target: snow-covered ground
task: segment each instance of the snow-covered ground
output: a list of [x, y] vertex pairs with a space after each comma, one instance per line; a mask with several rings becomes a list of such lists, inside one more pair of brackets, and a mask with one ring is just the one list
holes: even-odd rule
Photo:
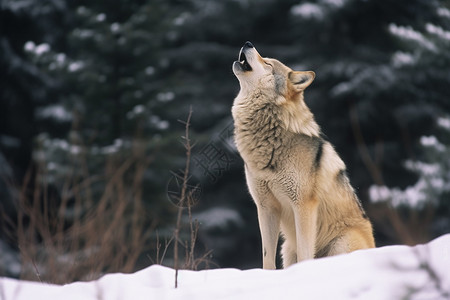
[[205, 299], [368, 299], [450, 299], [450, 233], [427, 244], [413, 247], [401, 246], [390, 246], [367, 250], [357, 251], [351, 254], [303, 262], [286, 269], [273, 271], [257, 269], [250, 270], [220, 269], [201, 271], [180, 271], [178, 280], [179, 288], [174, 288], [174, 270], [166, 267], [155, 265], [132, 274], [110, 274], [91, 282], [77, 282], [61, 286], [31, 282], [20, 281], [8, 278], [0, 278], [0, 300], [33, 299], [59, 300], [80, 299], [86, 300], [91, 299]]

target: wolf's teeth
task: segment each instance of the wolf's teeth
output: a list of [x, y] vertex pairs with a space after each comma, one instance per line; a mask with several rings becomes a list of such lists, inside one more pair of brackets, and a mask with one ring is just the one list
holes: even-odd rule
[[243, 60], [239, 63], [243, 64], [245, 61], [246, 60]]

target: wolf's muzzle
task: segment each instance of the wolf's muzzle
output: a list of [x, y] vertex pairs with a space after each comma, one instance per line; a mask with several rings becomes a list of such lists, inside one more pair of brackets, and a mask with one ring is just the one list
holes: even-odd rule
[[247, 41], [240, 50], [238, 60], [237, 62], [236, 60], [234, 64], [243, 71], [245, 72], [250, 71], [252, 71], [252, 68], [248, 62], [247, 58], [245, 53], [249, 50], [248, 49], [254, 48], [253, 44], [251, 42]]
[[249, 41], [248, 41], [244, 44], [243, 48], [254, 48], [253, 44]]

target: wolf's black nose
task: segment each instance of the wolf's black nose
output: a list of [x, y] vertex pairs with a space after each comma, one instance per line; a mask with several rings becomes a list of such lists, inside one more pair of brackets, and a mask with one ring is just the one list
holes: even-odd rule
[[247, 41], [244, 45], [244, 47], [253, 48], [254, 48], [253, 44], [249, 41]]

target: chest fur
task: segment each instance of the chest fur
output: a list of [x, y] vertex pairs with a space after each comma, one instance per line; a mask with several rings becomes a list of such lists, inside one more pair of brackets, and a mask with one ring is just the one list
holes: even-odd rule
[[280, 116], [279, 107], [268, 104], [258, 106], [249, 108], [248, 106], [236, 107], [233, 108], [233, 115], [235, 119], [235, 141], [238, 149], [242, 157], [246, 163], [250, 167], [256, 168], [260, 170], [275, 170], [279, 168], [282, 161], [280, 158], [282, 153], [285, 151], [289, 144], [287, 135], [290, 134], [284, 129]]

